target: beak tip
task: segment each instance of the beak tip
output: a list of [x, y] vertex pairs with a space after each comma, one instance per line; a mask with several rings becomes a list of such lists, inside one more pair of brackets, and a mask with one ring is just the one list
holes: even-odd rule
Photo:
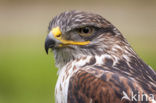
[[49, 47], [45, 44], [45, 49], [47, 55], [48, 53]]
[[46, 53], [48, 56], [48, 50], [47, 48]]

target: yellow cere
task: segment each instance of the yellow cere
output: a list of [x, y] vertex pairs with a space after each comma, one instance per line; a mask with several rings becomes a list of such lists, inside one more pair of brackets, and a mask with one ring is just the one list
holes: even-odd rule
[[61, 35], [61, 31], [59, 27], [54, 28], [52, 30], [52, 34], [56, 37]]
[[86, 45], [90, 43], [90, 41], [76, 42], [78, 41], [64, 40], [61, 36], [61, 31], [59, 27], [54, 27], [56, 28], [53, 28], [51, 32], [52, 32], [52, 33], [56, 39], [62, 42], [63, 43], [58, 46], [61, 47], [64, 45]]

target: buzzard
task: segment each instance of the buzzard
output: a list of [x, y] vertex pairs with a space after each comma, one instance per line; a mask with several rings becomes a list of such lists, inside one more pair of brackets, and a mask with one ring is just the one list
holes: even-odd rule
[[57, 83], [55, 89], [55, 102], [58, 103], [155, 103], [156, 95], [156, 72], [149, 66], [142, 61], [137, 55], [127, 41], [120, 32], [117, 28], [108, 21], [101, 16], [97, 14], [80, 11], [66, 11], [55, 17], [53, 19], [49, 24], [48, 30], [49, 32], [45, 41], [45, 49], [48, 54], [49, 47], [54, 53], [55, 63], [58, 68], [58, 78]]

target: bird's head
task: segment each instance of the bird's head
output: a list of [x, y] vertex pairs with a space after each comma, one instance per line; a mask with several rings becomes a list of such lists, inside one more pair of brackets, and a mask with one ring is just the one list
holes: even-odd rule
[[64, 12], [54, 18], [49, 24], [49, 25], [48, 29], [49, 33], [47, 36], [45, 43], [45, 49], [47, 54], [50, 47], [53, 51], [55, 56], [56, 64], [59, 68], [63, 66], [68, 62], [75, 59], [80, 58], [87, 55], [101, 55], [105, 53], [110, 53], [115, 45], [118, 50], [122, 45], [126, 45], [127, 43], [119, 31], [109, 22], [99, 15], [86, 12], [76, 11], [71, 11], [69, 12]]

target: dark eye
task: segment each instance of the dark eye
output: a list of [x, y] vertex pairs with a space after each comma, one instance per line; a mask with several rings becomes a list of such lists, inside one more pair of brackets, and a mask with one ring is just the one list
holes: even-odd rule
[[93, 30], [94, 32], [93, 28], [89, 27], [83, 27], [85, 28], [80, 28], [80, 30], [79, 31], [81, 36], [87, 37], [93, 34]]
[[88, 33], [92, 30], [90, 28], [86, 27], [81, 29], [81, 33]]

